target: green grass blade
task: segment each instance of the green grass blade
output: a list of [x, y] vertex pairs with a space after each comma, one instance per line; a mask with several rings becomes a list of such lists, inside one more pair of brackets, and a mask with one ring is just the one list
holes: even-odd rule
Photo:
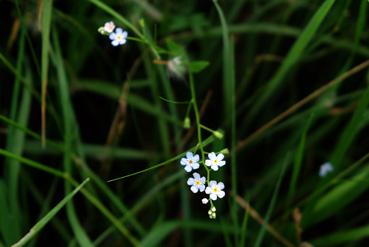
[[[13, 218], [8, 223], [7, 229], [10, 229], [10, 236], [14, 241], [19, 238], [24, 220], [21, 215], [22, 210], [19, 201], [19, 188], [20, 166], [16, 160], [8, 159], [4, 162], [6, 163], [5, 172], [6, 181], [8, 188], [8, 199], [6, 200], [9, 204], [8, 214]], [[21, 89], [20, 78], [15, 76], [15, 79], [12, 96], [10, 114], [11, 118], [16, 120], [19, 125], [25, 127], [28, 125], [28, 121], [31, 105], [31, 93], [25, 88]], [[24, 147], [25, 134], [20, 130], [10, 126], [8, 129], [6, 149], [16, 154], [21, 155]], [[18, 74], [24, 73], [25, 55], [25, 28], [22, 28], [20, 35], [19, 50], [16, 69]], [[25, 82], [29, 86], [31, 86], [31, 77], [28, 70], [25, 78]]]
[[[225, 122], [230, 124], [231, 142], [231, 178], [232, 184], [231, 182], [232, 192], [235, 196], [238, 194], [237, 189], [237, 173], [236, 144], [237, 140], [236, 127], [236, 88], [235, 75], [234, 48], [234, 44], [230, 41], [228, 26], [223, 12], [221, 8], [217, 2], [217, 0], [212, 0], [217, 10], [221, 24], [222, 28], [223, 48], [223, 88], [224, 92], [223, 96], [224, 104], [224, 115]], [[232, 202], [232, 217], [235, 229], [238, 229], [239, 225], [237, 211], [238, 207], [236, 202], [234, 199]], [[238, 241], [238, 236], [235, 236], [236, 242]], [[228, 115], [231, 118], [227, 118]]]
[[315, 246], [340, 246], [344, 244], [348, 244], [349, 245], [353, 243], [356, 243], [361, 240], [363, 243], [368, 239], [369, 235], [369, 225], [365, 225], [365, 226], [349, 229], [339, 231], [320, 238], [315, 240], [312, 240], [311, 243]]
[[313, 39], [320, 26], [329, 12], [336, 0], [325, 0], [322, 4], [318, 10], [311, 19], [304, 30], [294, 44], [288, 53], [282, 64], [273, 77], [266, 85], [265, 89], [256, 102], [253, 106], [249, 114], [249, 118], [253, 119], [268, 99], [269, 101], [276, 92], [280, 87], [283, 82], [283, 80], [290, 71], [295, 65], [301, 57], [304, 52], [306, 48]]
[[[67, 77], [65, 73], [64, 66], [58, 41], [58, 38], [55, 31], [53, 36], [55, 51], [51, 56], [55, 65], [57, 71], [58, 81], [58, 92], [60, 95], [60, 103], [62, 111], [64, 132], [64, 169], [67, 174], [73, 174], [72, 163], [73, 135], [75, 127], [73, 123], [73, 112], [71, 102], [69, 96], [69, 88], [67, 82]], [[75, 208], [73, 201], [70, 201], [66, 206], [68, 219], [73, 230], [76, 238], [78, 242], [81, 246], [93, 246], [92, 242], [79, 221]], [[71, 186], [69, 182], [65, 180], [65, 193], [68, 194], [71, 190]]]
[[[354, 141], [360, 130], [362, 126], [362, 118], [366, 112], [369, 104], [369, 86], [368, 86], [361, 97], [359, 101], [356, 109], [350, 121], [346, 127], [341, 135], [332, 155], [330, 160], [335, 168], [340, 168], [343, 164], [342, 162], [348, 150]], [[369, 72], [367, 75], [369, 76]]]
[[17, 242], [11, 246], [16, 247], [23, 246], [28, 242], [37, 234], [42, 230], [49, 221], [53, 219], [58, 212], [76, 195], [89, 180], [89, 178], [85, 179], [80, 185], [67, 195], [52, 209], [41, 219], [34, 225], [26, 235]]
[[267, 212], [264, 218], [264, 223], [261, 228], [258, 235], [255, 243], [255, 247], [260, 247], [264, 238], [266, 230], [266, 224], [268, 224], [276, 203], [279, 192], [280, 187], [288, 165], [289, 161], [289, 154], [288, 154], [282, 164], [281, 170], [271, 199]]
[[50, 174], [57, 176], [57, 177], [66, 178], [66, 174], [58, 170], [42, 164], [38, 162], [25, 158], [13, 153], [3, 149], [0, 149], [0, 155], [9, 158], [14, 159], [21, 163], [39, 170], [41, 170]]
[[[106, 218], [110, 220], [117, 229], [135, 246], [137, 246], [139, 242], [131, 234], [111, 212], [93, 195], [88, 191], [82, 188], [81, 192]], [[64, 180], [69, 181], [73, 186], [78, 184], [67, 174], [58, 170], [29, 159], [19, 156], [5, 150], [0, 149], [0, 155], [9, 158], [15, 159], [20, 162], [20, 163], [31, 167], [48, 173], [64, 179]]]
[[140, 245], [144, 247], [159, 246], [162, 240], [172, 232], [178, 228], [179, 226], [178, 222], [164, 222], [154, 227], [142, 241]]
[[45, 145], [46, 139], [46, 102], [47, 92], [48, 78], [49, 62], [50, 40], [50, 33], [52, 18], [52, 12], [53, 0], [43, 0], [42, 3], [41, 27], [42, 33], [42, 43], [41, 66], [41, 106], [42, 120], [41, 118], [42, 126], [42, 144]]
[[304, 126], [303, 129], [301, 137], [300, 142], [296, 151], [295, 150], [294, 164], [292, 168], [292, 175], [289, 187], [289, 190], [288, 195], [289, 201], [291, 201], [296, 191], [298, 178], [300, 174], [303, 157], [305, 149], [307, 133], [310, 127], [314, 117], [314, 111], [309, 117]]

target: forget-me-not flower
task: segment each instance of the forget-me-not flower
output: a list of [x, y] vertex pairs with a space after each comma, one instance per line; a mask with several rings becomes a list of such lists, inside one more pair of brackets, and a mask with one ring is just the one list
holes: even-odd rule
[[208, 158], [210, 158], [205, 161], [205, 165], [210, 166], [212, 170], [217, 171], [219, 168], [220, 167], [224, 166], [226, 162], [224, 160], [223, 162], [224, 156], [222, 153], [220, 153], [217, 155], [213, 152], [212, 152], [208, 154]]
[[114, 31], [115, 27], [115, 26], [114, 22], [110, 21], [111, 22], [107, 22], [103, 25], [105, 26], [103, 27], [105, 32], [110, 34], [111, 33]]
[[206, 189], [205, 192], [206, 194], [210, 194], [210, 199], [213, 200], [217, 200], [217, 198], [223, 198], [225, 196], [225, 192], [223, 191], [224, 187], [224, 184], [221, 182], [217, 183], [217, 182], [213, 180], [211, 181], [210, 181], [209, 185]]
[[325, 163], [320, 166], [319, 175], [320, 177], [324, 177], [329, 173], [331, 173], [334, 169], [331, 163], [329, 162], [327, 162]]
[[184, 166], [185, 171], [190, 172], [191, 172], [193, 168], [194, 170], [199, 168], [199, 155], [195, 155], [191, 152], [187, 152], [186, 155], [186, 157], [181, 159], [180, 162], [180, 164]]
[[193, 173], [193, 179], [191, 176], [187, 181], [187, 183], [190, 187], [191, 185], [191, 190], [193, 193], [197, 193], [198, 191], [203, 192], [205, 189], [205, 177], [201, 177], [200, 174], [196, 173]]
[[104, 24], [104, 26], [103, 26], [98, 29], [98, 32], [103, 35], [108, 35], [113, 32], [116, 26], [115, 25], [113, 21], [109, 21]]
[[110, 40], [112, 40], [111, 44], [114, 46], [122, 45], [126, 43], [128, 34], [126, 30], [125, 32], [122, 28], [116, 28], [115, 32], [112, 32], [109, 36]]

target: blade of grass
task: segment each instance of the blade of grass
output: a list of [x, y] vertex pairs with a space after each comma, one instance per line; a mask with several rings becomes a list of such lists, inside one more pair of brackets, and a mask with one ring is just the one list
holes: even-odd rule
[[294, 247], [294, 245], [277, 231], [273, 226], [268, 223], [265, 223], [264, 219], [261, 216], [250, 204], [241, 197], [237, 195], [236, 194], [236, 198], [235, 198], [237, 202], [245, 211], [248, 214], [256, 221], [257, 221], [260, 225], [265, 226], [266, 230], [276, 239], [285, 246], [290, 247]]
[[[139, 241], [134, 237], [132, 235], [126, 227], [105, 207], [103, 203], [102, 203], [93, 195], [87, 190], [81, 189], [82, 194], [102, 213], [105, 217], [111, 221], [113, 225], [117, 228], [122, 235], [127, 237], [128, 240], [135, 246], [139, 246]], [[78, 184], [74, 179], [70, 177], [70, 175], [66, 173], [42, 164], [38, 162], [19, 156], [0, 148], [0, 155], [9, 158], [15, 159], [20, 162], [20, 163], [31, 167], [48, 173], [61, 178], [68, 181], [75, 186]]]
[[[215, 6], [218, 13], [222, 28], [223, 50], [223, 87], [224, 93], [223, 97], [224, 103], [224, 118], [226, 123], [230, 123], [231, 141], [231, 175], [232, 175], [231, 179], [232, 193], [237, 194], [237, 173], [236, 144], [237, 140], [236, 131], [236, 99], [235, 92], [236, 88], [235, 84], [234, 57], [234, 46], [229, 37], [229, 32], [227, 23], [223, 12], [217, 1], [218, 0], [212, 0]], [[238, 206], [234, 199], [232, 202], [232, 218], [234, 226], [237, 230], [239, 228], [239, 224], [238, 220], [237, 211]], [[235, 239], [236, 243], [238, 243], [238, 237], [236, 234]], [[231, 118], [227, 118], [228, 115]]]
[[365, 226], [342, 230], [319, 238], [315, 240], [312, 240], [311, 243], [315, 246], [340, 246], [347, 243], [348, 244], [357, 243], [357, 241], [363, 241], [364, 243], [369, 236], [369, 225], [365, 225]]
[[[183, 177], [183, 171], [179, 171], [167, 177], [162, 181], [141, 197], [140, 197], [139, 201], [135, 203], [133, 207], [128, 211], [129, 213], [123, 215], [120, 219], [120, 221], [124, 223], [130, 217], [131, 217], [136, 214], [141, 210], [143, 210], [144, 206], [148, 204], [151, 200], [153, 200], [158, 193], [164, 188], [172, 184], [178, 180]], [[94, 244], [97, 245], [101, 243], [103, 241], [114, 231], [114, 227], [108, 227], [94, 242]]]
[[272, 198], [265, 217], [264, 222], [256, 240], [255, 246], [257, 247], [261, 246], [262, 242], [264, 238], [266, 229], [266, 225], [267, 225], [274, 209], [279, 192], [279, 189], [281, 185], [287, 167], [289, 162], [289, 154], [288, 154], [283, 162], [280, 174], [276, 184], [275, 189], [273, 193]]
[[50, 33], [52, 17], [52, 12], [53, 0], [44, 0], [41, 2], [42, 10], [41, 21], [42, 39], [42, 43], [41, 66], [41, 117], [42, 145], [45, 146], [46, 142], [46, 104], [47, 90], [48, 78], [49, 62], [50, 40]]
[[178, 228], [180, 223], [176, 222], [164, 222], [154, 227], [141, 242], [141, 246], [146, 247], [155, 246], [159, 246], [162, 240], [172, 232]]
[[[98, 186], [116, 206], [122, 213], [128, 216], [129, 214], [126, 207], [121, 201], [106, 185], [96, 174], [92, 172], [84, 162], [76, 157], [74, 157], [75, 162], [83, 169], [86, 173]], [[0, 115], [0, 120], [21, 130], [36, 139], [41, 141], [41, 136], [36, 133], [31, 131], [26, 128], [23, 128], [11, 120], [5, 117]], [[142, 228], [134, 218], [127, 217], [128, 219], [133, 226], [135, 227], [138, 232], [143, 234], [145, 232]], [[49, 140], [46, 142], [53, 145], [58, 152], [63, 153], [64, 147], [58, 143], [52, 142]], [[90, 152], [96, 151], [94, 148]], [[47, 148], [50, 148], [50, 144]]]
[[[369, 102], [369, 85], [363, 93], [360, 99], [359, 99], [357, 107], [350, 121], [343, 131], [335, 148], [330, 160], [335, 168], [339, 169], [343, 164], [343, 160], [346, 155], [347, 151], [354, 141], [360, 130], [362, 125], [362, 116], [366, 113]], [[369, 81], [369, 73], [367, 73], [367, 81]]]
[[[56, 66], [59, 83], [60, 100], [62, 107], [64, 117], [65, 137], [64, 169], [69, 173], [72, 172], [72, 166], [73, 148], [77, 149], [81, 153], [80, 146], [73, 146], [73, 139], [76, 138], [79, 140], [77, 124], [75, 120], [74, 114], [71, 101], [70, 101], [66, 75], [62, 58], [57, 35], [55, 31], [54, 36], [55, 48], [55, 53], [52, 54], [53, 59]], [[138, 240], [134, 237], [132, 235], [127, 228], [122, 225], [119, 221], [91, 192], [83, 190], [83, 194], [87, 197], [89, 201], [103, 213], [134, 246], [138, 246]], [[74, 207], [73, 203], [67, 204], [67, 214], [70, 206], [70, 218], [73, 227], [77, 227], [74, 230], [77, 235], [76, 237], [79, 243], [89, 246], [93, 245], [84, 230], [79, 224], [78, 219], [75, 213]], [[66, 190], [69, 191], [70, 189], [69, 185], [65, 183]]]
[[[5, 162], [6, 166], [5, 171], [5, 176], [8, 189], [8, 199], [6, 200], [9, 204], [9, 209], [8, 213], [10, 214], [12, 219], [8, 222], [7, 227], [12, 230], [8, 231], [11, 235], [6, 237], [12, 239], [11, 241], [14, 242], [20, 236], [23, 223], [23, 218], [21, 215], [22, 210], [21, 210], [19, 202], [19, 182], [20, 166], [18, 162], [8, 158]], [[24, 127], [27, 126], [30, 110], [31, 96], [28, 90], [24, 89], [21, 90], [20, 80], [19, 77], [15, 77], [14, 85], [11, 102], [10, 115], [12, 119], [16, 119], [18, 124]], [[17, 154], [21, 155], [24, 147], [25, 134], [21, 131], [11, 126], [8, 130], [6, 141], [6, 149]], [[17, 60], [16, 71], [18, 75], [23, 73], [25, 61], [25, 28], [23, 26], [20, 33], [19, 50]], [[25, 83], [29, 86], [31, 86], [31, 77], [28, 70], [25, 79]], [[22, 103], [18, 105], [20, 101]]]
[[15, 247], [22, 246], [24, 245], [32, 239], [35, 235], [39, 233], [48, 222], [54, 218], [57, 213], [78, 193], [87, 182], [89, 182], [89, 178], [85, 180], [76, 188], [63, 198], [63, 200], [61, 201], [52, 209], [41, 219], [34, 225], [26, 235], [17, 242], [11, 246]]
[[367, 60], [362, 63], [354, 67], [326, 84], [313, 92], [304, 98], [293, 105], [289, 108], [255, 131], [249, 136], [238, 143], [237, 147], [237, 151], [241, 150], [250, 143], [252, 142], [265, 132], [267, 130], [277, 123], [284, 119], [299, 109], [306, 104], [319, 96], [323, 93], [329, 90], [345, 80], [350, 77], [365, 69], [369, 66], [369, 60]]
[[323, 220], [333, 215], [338, 212], [347, 205], [360, 195], [366, 191], [369, 187], [369, 181], [367, 178], [369, 174], [369, 169], [365, 167], [351, 178], [343, 181], [336, 185], [332, 190], [327, 192], [319, 198], [310, 202], [308, 206], [311, 208], [305, 211], [302, 223], [304, 228], [306, 228]]
[[145, 53], [143, 59], [146, 72], [148, 77], [151, 82], [151, 93], [154, 99], [155, 104], [154, 106], [158, 111], [158, 117], [157, 119], [160, 137], [161, 142], [164, 154], [167, 158], [169, 156], [170, 150], [169, 136], [168, 129], [167, 125], [160, 116], [162, 111], [162, 107], [161, 102], [159, 97], [160, 93], [159, 92], [157, 76], [153, 68], [149, 58], [148, 54], [143, 51]]
[[[82, 149], [84, 154], [89, 158], [93, 158], [99, 160], [108, 154], [110, 157], [114, 157], [114, 159], [131, 160], [154, 160], [159, 157], [157, 153], [141, 150], [128, 148], [114, 147], [108, 147], [104, 145], [86, 144], [82, 144]], [[60, 146], [61, 142], [55, 142], [58, 146], [43, 148], [45, 149], [39, 147], [39, 141], [27, 141], [24, 150], [29, 153], [43, 155], [61, 155], [63, 152], [63, 150]]]
[[[57, 72], [58, 84], [58, 91], [60, 100], [60, 104], [62, 111], [64, 134], [63, 138], [64, 140], [64, 154], [63, 152], [64, 160], [63, 158], [64, 169], [67, 174], [73, 174], [72, 163], [73, 135], [74, 130], [73, 119], [73, 112], [70, 100], [66, 74], [65, 73], [64, 66], [61, 55], [60, 47], [58, 41], [58, 37], [55, 30], [53, 33], [53, 44], [55, 51], [50, 54]], [[92, 242], [80, 223], [78, 218], [76, 212], [73, 200], [70, 200], [66, 206], [68, 219], [76, 238], [78, 242], [81, 246], [93, 246]], [[65, 180], [65, 194], [69, 194], [71, 190], [71, 185]]]
[[288, 200], [291, 201], [295, 193], [297, 185], [298, 178], [301, 170], [302, 160], [303, 162], [303, 156], [305, 152], [305, 148], [306, 142], [307, 133], [311, 125], [314, 118], [314, 113], [313, 111], [310, 115], [303, 128], [301, 137], [300, 142], [295, 152], [294, 159], [294, 164], [292, 168], [292, 176], [290, 182], [288, 194]]
[[267, 100], [271, 100], [271, 98], [280, 88], [283, 80], [295, 65], [298, 61], [304, 52], [306, 48], [314, 37], [318, 29], [322, 23], [332, 7], [336, 0], [325, 0], [321, 5], [319, 9], [315, 13], [307, 25], [288, 53], [282, 64], [270, 81], [266, 84], [266, 88], [254, 104], [249, 114], [249, 118], [253, 119], [263, 106]]

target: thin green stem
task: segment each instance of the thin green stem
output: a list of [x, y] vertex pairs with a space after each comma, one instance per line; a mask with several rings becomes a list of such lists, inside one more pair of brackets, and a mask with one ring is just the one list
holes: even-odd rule
[[[205, 154], [202, 143], [201, 125], [200, 120], [200, 115], [196, 99], [196, 94], [194, 84], [193, 75], [190, 71], [189, 73], [189, 79], [191, 94], [192, 99], [191, 101], [193, 106], [195, 117], [197, 133], [198, 143], [200, 149], [201, 155], [201, 160], [204, 161], [205, 159]], [[203, 163], [202, 163], [207, 172], [207, 182], [209, 185], [210, 175], [210, 171], [207, 166]]]

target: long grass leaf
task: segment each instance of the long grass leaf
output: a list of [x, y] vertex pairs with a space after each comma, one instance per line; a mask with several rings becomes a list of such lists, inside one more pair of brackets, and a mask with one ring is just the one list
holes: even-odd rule
[[42, 7], [41, 23], [42, 37], [42, 43], [41, 66], [41, 110], [42, 140], [42, 144], [45, 145], [46, 139], [46, 102], [47, 92], [48, 78], [49, 62], [50, 40], [50, 33], [52, 18], [52, 12], [53, 0], [43, 0], [41, 5]]
[[87, 182], [89, 182], [89, 178], [85, 179], [80, 185], [67, 195], [53, 208], [42, 218], [32, 227], [28, 233], [17, 242], [11, 246], [16, 247], [17, 247], [25, 245], [27, 243], [46, 226], [47, 223], [54, 218], [57, 213], [78, 193]]
[[286, 76], [295, 65], [301, 57], [306, 48], [314, 37], [320, 26], [329, 12], [336, 0], [325, 0], [321, 5], [318, 10], [311, 19], [304, 30], [294, 44], [288, 53], [282, 64], [270, 81], [266, 84], [266, 88], [257, 100], [252, 109], [249, 116], [252, 120], [256, 113], [260, 111], [261, 107], [265, 104], [267, 100], [270, 100], [273, 95], [275, 95], [277, 90], [279, 90], [282, 83]]

